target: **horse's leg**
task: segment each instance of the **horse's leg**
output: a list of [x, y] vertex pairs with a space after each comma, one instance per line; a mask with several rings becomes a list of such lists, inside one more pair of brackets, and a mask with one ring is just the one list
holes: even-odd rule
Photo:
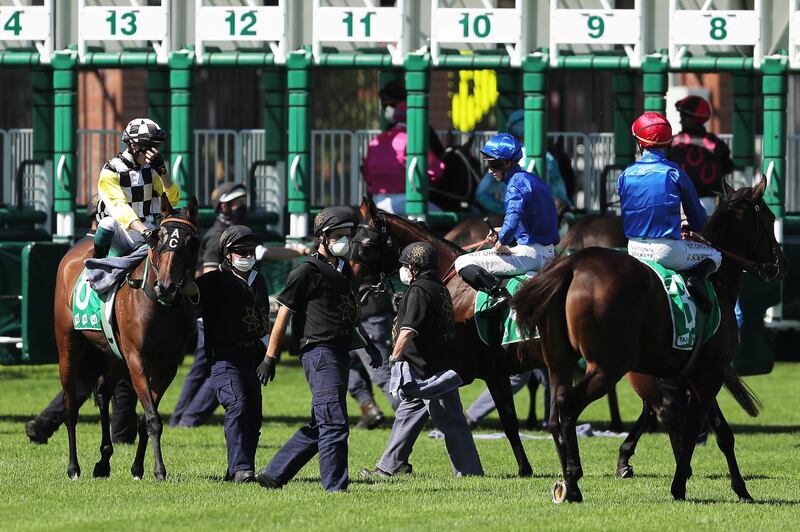
[[[157, 411], [157, 397], [151, 390], [148, 376], [143, 367], [141, 358], [138, 353], [132, 353], [127, 358], [131, 379], [138, 398], [143, 408], [144, 427], [153, 446], [155, 461], [154, 477], [159, 480], [165, 480], [166, 474], [160, 447], [160, 437], [163, 430], [163, 423]], [[133, 476], [137, 477], [140, 453], [142, 461], [147, 443], [142, 441], [142, 422], [140, 418], [139, 433], [140, 438], [135, 461], [131, 469]]]
[[680, 433], [680, 441], [678, 442], [679, 452], [677, 458], [676, 471], [671, 486], [671, 492], [675, 500], [685, 500], [686, 496], [686, 483], [690, 475], [692, 454], [695, 448], [695, 442], [707, 410], [692, 396], [689, 401], [686, 417], [683, 423]]
[[510, 444], [518, 465], [518, 472], [519, 476], [523, 477], [532, 476], [532, 468], [526, 454], [519, 435], [519, 421], [518, 421], [510, 382], [508, 376], [500, 375], [486, 381], [487, 386], [494, 402], [502, 424], [504, 432]]
[[[562, 420], [559, 409], [560, 405], [559, 399], [566, 393], [567, 387], [571, 382], [571, 371], [562, 372], [563, 376], [549, 367], [550, 402], [551, 401], [549, 422], [548, 427], [552, 435], [561, 466], [563, 479], [567, 479], [567, 465], [568, 453], [566, 447], [566, 443], [561, 426]], [[553, 502], [560, 503], [568, 499], [568, 487], [564, 481], [557, 481], [554, 485], [552, 491], [552, 498]], [[561, 385], [562, 381], [567, 385]]]
[[614, 384], [609, 390], [608, 395], [608, 399], [611, 422], [611, 431], [616, 432], [622, 432], [624, 428], [620, 413], [618, 399], [616, 391], [616, 387]]
[[649, 426], [649, 421], [651, 417], [655, 417], [655, 413], [644, 400], [642, 412], [619, 449], [619, 455], [616, 474], [618, 478], [629, 478], [634, 476], [634, 472], [632, 467], [629, 463], [630, 458], [635, 454], [635, 450], [639, 440]]
[[140, 415], [137, 426], [138, 432], [138, 438], [136, 454], [131, 469], [131, 473], [134, 479], [141, 480], [144, 474], [144, 460], [146, 452], [148, 437], [146, 425], [146, 419], [144, 415]]
[[73, 330], [55, 335], [59, 352], [59, 371], [64, 395], [65, 425], [67, 430], [69, 451], [68, 478], [76, 481], [80, 476], [81, 472], [77, 456], [76, 429], [80, 404], [77, 398], [77, 389], [80, 376], [80, 366], [86, 350], [86, 342], [81, 333]]
[[719, 406], [715, 398], [708, 413], [708, 418], [710, 422], [712, 429], [715, 433], [718, 446], [725, 456], [729, 469], [731, 480], [731, 486], [734, 492], [739, 496], [740, 500], [752, 503], [753, 499], [748, 491], [744, 480], [739, 469], [734, 450], [734, 435]]
[[100, 413], [100, 418], [102, 437], [100, 448], [101, 459], [95, 465], [92, 474], [94, 478], [102, 478], [110, 476], [110, 460], [113, 453], [113, 445], [111, 439], [110, 422], [109, 405], [114, 386], [109, 387], [108, 383], [104, 383], [103, 388], [97, 392], [97, 400]]

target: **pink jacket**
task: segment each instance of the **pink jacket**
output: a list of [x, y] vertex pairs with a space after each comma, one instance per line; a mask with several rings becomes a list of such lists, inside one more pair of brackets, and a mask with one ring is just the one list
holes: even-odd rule
[[[370, 141], [364, 161], [364, 175], [368, 191], [372, 194], [399, 194], [405, 192], [406, 180], [406, 153], [408, 138], [405, 124], [398, 123], [388, 130], [380, 134]], [[428, 175], [431, 184], [435, 183], [442, 175], [444, 170], [444, 164], [430, 151], [428, 157]]]

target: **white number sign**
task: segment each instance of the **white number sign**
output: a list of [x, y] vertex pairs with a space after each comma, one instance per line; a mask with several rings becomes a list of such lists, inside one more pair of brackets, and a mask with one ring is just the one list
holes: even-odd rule
[[790, 67], [794, 69], [800, 69], [800, 0], [790, 0], [789, 44], [789, 51]]
[[163, 1], [161, 6], [89, 6], [85, 4], [86, 0], [81, 0], [79, 7], [79, 43], [78, 48], [79, 56], [82, 60], [86, 53], [87, 46], [86, 41], [153, 41], [159, 62], [166, 63], [169, 50], [169, 31], [170, 17], [169, 2]]
[[313, 42], [312, 49], [315, 60], [319, 58], [322, 42], [348, 42], [389, 43], [388, 48], [396, 64], [402, 64], [404, 25], [403, 14], [404, 0], [399, 0], [396, 7], [330, 7], [320, 5], [320, 0], [315, 0], [313, 8]]
[[285, 2], [281, 0], [278, 6], [261, 7], [239, 6], [204, 6], [204, 0], [196, 0], [195, 19], [195, 51], [198, 64], [203, 62], [205, 41], [225, 42], [246, 41], [268, 42], [276, 63], [283, 63], [285, 59], [287, 32], [287, 18]]
[[634, 9], [568, 9], [559, 7], [559, 0], [551, 0], [550, 31], [550, 59], [553, 66], [558, 65], [558, 44], [581, 44], [596, 45], [627, 44], [626, 51], [631, 61], [631, 66], [640, 66], [642, 55], [642, 10], [640, 0], [636, 0]]
[[45, 0], [44, 5], [40, 6], [14, 6], [4, 5], [0, 6], [0, 41], [34, 41], [43, 63], [49, 63], [52, 50], [53, 20], [51, 4], [51, 0]]
[[678, 9], [676, 0], [670, 0], [670, 22], [669, 27], [670, 59], [674, 66], [678, 66], [689, 45], [719, 46], [736, 45], [754, 45], [754, 62], [756, 66], [760, 65], [762, 35], [760, 14], [762, 10], [761, 0], [755, 0], [754, 10]]

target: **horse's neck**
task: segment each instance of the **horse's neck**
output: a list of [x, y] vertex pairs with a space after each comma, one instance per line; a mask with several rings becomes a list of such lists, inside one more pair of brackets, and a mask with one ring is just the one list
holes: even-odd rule
[[[738, 297], [741, 285], [742, 271], [741, 267], [731, 260], [723, 257], [722, 262], [720, 267], [711, 277], [718, 295], [728, 296], [731, 300], [735, 301]], [[736, 239], [723, 237], [718, 238], [708, 235], [708, 240], [718, 248], [740, 255], [742, 254], [741, 245]]]
[[397, 216], [391, 216], [387, 218], [393, 226], [392, 235], [404, 247], [409, 244], [422, 241], [430, 243], [436, 249], [438, 256], [438, 265], [436, 273], [440, 279], [444, 277], [451, 268], [456, 258], [459, 254], [458, 250], [450, 243], [432, 234], [423, 228], [412, 222], [404, 218]]

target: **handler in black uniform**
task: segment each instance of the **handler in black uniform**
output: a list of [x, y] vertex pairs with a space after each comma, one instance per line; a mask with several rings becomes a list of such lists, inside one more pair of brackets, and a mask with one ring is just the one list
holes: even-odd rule
[[[318, 251], [291, 271], [286, 286], [276, 300], [281, 305], [264, 362], [259, 367], [259, 377], [264, 385], [275, 376], [275, 365], [286, 328], [291, 317], [293, 335], [298, 338], [301, 361], [312, 395], [311, 421], [296, 432], [256, 477], [263, 487], [278, 488], [290, 481], [318, 451], [321, 482], [327, 491], [345, 491], [348, 487], [348, 443], [349, 429], [347, 421], [346, 397], [349, 365], [354, 329], [359, 322], [359, 308], [356, 300], [352, 273], [345, 257], [349, 251], [349, 242], [355, 223], [352, 210], [345, 207], [327, 207], [314, 220], [314, 234], [319, 240]], [[379, 352], [374, 363], [381, 364]]]
[[[431, 392], [424, 398], [422, 393], [413, 397], [409, 389], [401, 388], [406, 393], [396, 411], [396, 417], [387, 447], [374, 470], [362, 469], [359, 476], [369, 480], [386, 478], [399, 473], [411, 473], [408, 461], [415, 442], [430, 415], [437, 428], [444, 434], [447, 451], [454, 472], [457, 476], [484, 475], [480, 459], [464, 415], [458, 389], [462, 381], [456, 376], [457, 382], [449, 386], [443, 386], [439, 378], [447, 374], [457, 373], [463, 348], [457, 336], [453, 316], [453, 306], [449, 292], [433, 272], [437, 264], [436, 250], [428, 243], [418, 242], [406, 246], [402, 252], [399, 261], [403, 266], [400, 271], [401, 281], [410, 285], [400, 304], [394, 326], [394, 345], [391, 358], [393, 362], [407, 361], [411, 371], [421, 384], [417, 391], [427, 387]], [[397, 366], [393, 371], [394, 379]]]
[[264, 356], [269, 326], [267, 288], [264, 279], [254, 267], [257, 241], [250, 229], [239, 225], [232, 225], [221, 234], [218, 250], [224, 261], [217, 270], [206, 273], [197, 279], [200, 296], [201, 313], [205, 324], [205, 341], [207, 351], [212, 360], [211, 379], [218, 400], [225, 410], [224, 428], [227, 446], [228, 464], [226, 479], [238, 483], [254, 481], [255, 456], [262, 422], [262, 397], [256, 370]]

